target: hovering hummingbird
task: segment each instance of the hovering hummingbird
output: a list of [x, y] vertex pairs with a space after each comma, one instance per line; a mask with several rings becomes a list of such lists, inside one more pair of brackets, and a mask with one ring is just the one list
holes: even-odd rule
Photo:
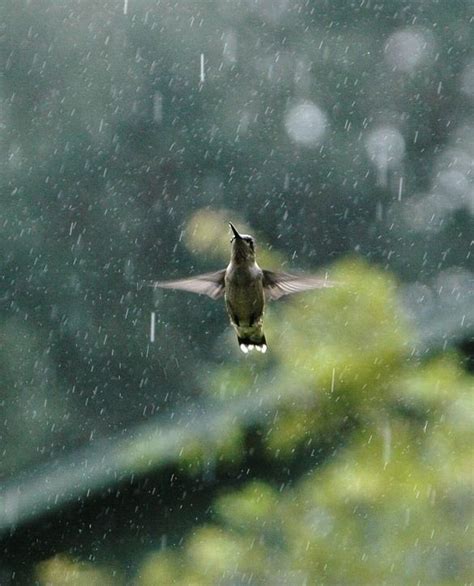
[[215, 300], [223, 296], [230, 321], [236, 332], [240, 349], [245, 353], [254, 349], [264, 354], [268, 348], [263, 330], [263, 316], [266, 301], [278, 299], [282, 296], [312, 289], [330, 287], [333, 283], [323, 278], [312, 276], [298, 276], [282, 272], [274, 272], [260, 268], [256, 261], [255, 242], [252, 236], [239, 233], [232, 223], [228, 223], [234, 236], [231, 240], [232, 248], [230, 261], [226, 269], [179, 280], [167, 281], [156, 281], [152, 285], [159, 288], [179, 289], [208, 296]]

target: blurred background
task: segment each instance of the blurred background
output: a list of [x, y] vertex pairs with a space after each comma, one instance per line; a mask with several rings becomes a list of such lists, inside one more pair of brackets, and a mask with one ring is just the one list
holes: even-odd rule
[[[474, 231], [474, 9], [471, 1], [211, 0], [207, 2], [155, 0], [3, 0], [0, 7], [0, 244], [0, 584], [51, 585], [157, 585], [468, 584], [473, 578], [472, 490], [474, 311], [472, 242]], [[154, 290], [145, 283], [225, 268], [229, 254], [229, 221], [257, 238], [259, 263], [266, 268], [327, 274], [341, 284], [334, 289], [307, 293], [269, 305], [266, 316], [268, 354], [242, 356], [221, 303], [180, 292]]]

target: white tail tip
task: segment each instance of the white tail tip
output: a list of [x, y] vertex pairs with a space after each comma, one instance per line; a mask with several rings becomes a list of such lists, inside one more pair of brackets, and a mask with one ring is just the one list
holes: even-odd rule
[[250, 351], [256, 350], [257, 351], [263, 354], [266, 353], [267, 349], [267, 345], [265, 344], [261, 345], [247, 344], [242, 344], [244, 343], [240, 344], [240, 348], [243, 353], [246, 354]]

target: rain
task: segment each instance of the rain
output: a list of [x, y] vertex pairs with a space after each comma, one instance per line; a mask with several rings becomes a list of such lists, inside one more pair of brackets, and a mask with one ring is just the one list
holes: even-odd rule
[[[143, 586], [167, 585], [462, 584], [472, 583], [472, 457], [474, 345], [474, 71], [472, 2], [252, 0], [90, 2], [7, 0], [0, 9], [0, 190], [1, 287], [0, 296], [0, 585], [51, 586], [105, 584]], [[243, 254], [229, 223], [242, 235], [252, 235]], [[186, 280], [181, 289], [161, 285]]]

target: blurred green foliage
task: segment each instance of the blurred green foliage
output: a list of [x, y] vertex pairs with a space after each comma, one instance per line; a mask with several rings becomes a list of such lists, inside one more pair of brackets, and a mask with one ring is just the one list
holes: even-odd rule
[[[324, 442], [337, 444], [345, 434], [347, 446], [336, 448], [323, 466], [288, 490], [280, 491], [262, 483], [251, 483], [240, 492], [219, 498], [214, 509], [222, 528], [205, 528], [192, 537], [176, 567], [188, 566], [188, 573], [174, 583], [214, 584], [221, 580], [250, 579], [251, 583], [354, 583], [361, 584], [418, 582], [437, 584], [454, 584], [469, 580], [471, 568], [470, 545], [473, 534], [468, 521], [472, 505], [473, 379], [464, 373], [453, 355], [423, 363], [409, 358], [411, 335], [396, 304], [394, 283], [383, 274], [358, 262], [342, 263], [332, 274], [341, 284], [336, 289], [293, 299], [272, 321], [276, 333], [281, 319], [285, 325], [274, 341], [279, 357], [268, 388], [281, 396], [281, 410], [263, 434], [272, 457], [283, 462], [291, 458], [299, 444], [304, 443], [307, 454]], [[248, 392], [250, 385], [248, 369], [239, 382], [236, 370], [216, 376], [217, 391]], [[208, 542], [209, 551], [219, 552], [218, 542], [232, 540], [234, 554], [227, 562], [224, 552], [218, 564], [209, 560], [203, 545], [202, 561], [190, 557], [197, 543]], [[162, 561], [159, 555], [154, 561], [159, 576]]]
[[[214, 522], [195, 526], [181, 546], [149, 553], [140, 563], [133, 583], [139, 586], [233, 584], [403, 584], [408, 583], [454, 585], [469, 582], [472, 569], [472, 454], [474, 431], [473, 379], [462, 368], [454, 353], [423, 361], [410, 356], [412, 336], [397, 306], [394, 282], [382, 272], [361, 262], [347, 261], [334, 268], [340, 287], [298, 297], [272, 311], [269, 330], [274, 332], [275, 358], [259, 357], [237, 366], [226, 366], [214, 373], [208, 389], [224, 402], [237, 393], [276, 394], [279, 398], [278, 414], [259, 429], [268, 459], [276, 468], [303, 459], [316, 461], [304, 474], [281, 483], [249, 479], [241, 488], [223, 493], [213, 503]], [[242, 453], [242, 435], [223, 428], [223, 441], [190, 447], [181, 457], [189, 474], [197, 474], [210, 458], [232, 462]], [[76, 565], [56, 558], [41, 565], [42, 584], [55, 584], [44, 579], [63, 565], [64, 576], [69, 576]], [[326, 445], [326, 455], [320, 462], [312, 456]], [[283, 337], [276, 334], [279, 322], [285, 324]], [[271, 362], [270, 373], [263, 368], [262, 358]], [[71, 584], [86, 584], [76, 577]]]
[[64, 555], [58, 555], [52, 559], [38, 564], [36, 571], [36, 576], [38, 583], [50, 586], [62, 586], [66, 585], [75, 586], [119, 586], [124, 583], [118, 572], [107, 568], [100, 568], [91, 563], [84, 562], [78, 563]]

